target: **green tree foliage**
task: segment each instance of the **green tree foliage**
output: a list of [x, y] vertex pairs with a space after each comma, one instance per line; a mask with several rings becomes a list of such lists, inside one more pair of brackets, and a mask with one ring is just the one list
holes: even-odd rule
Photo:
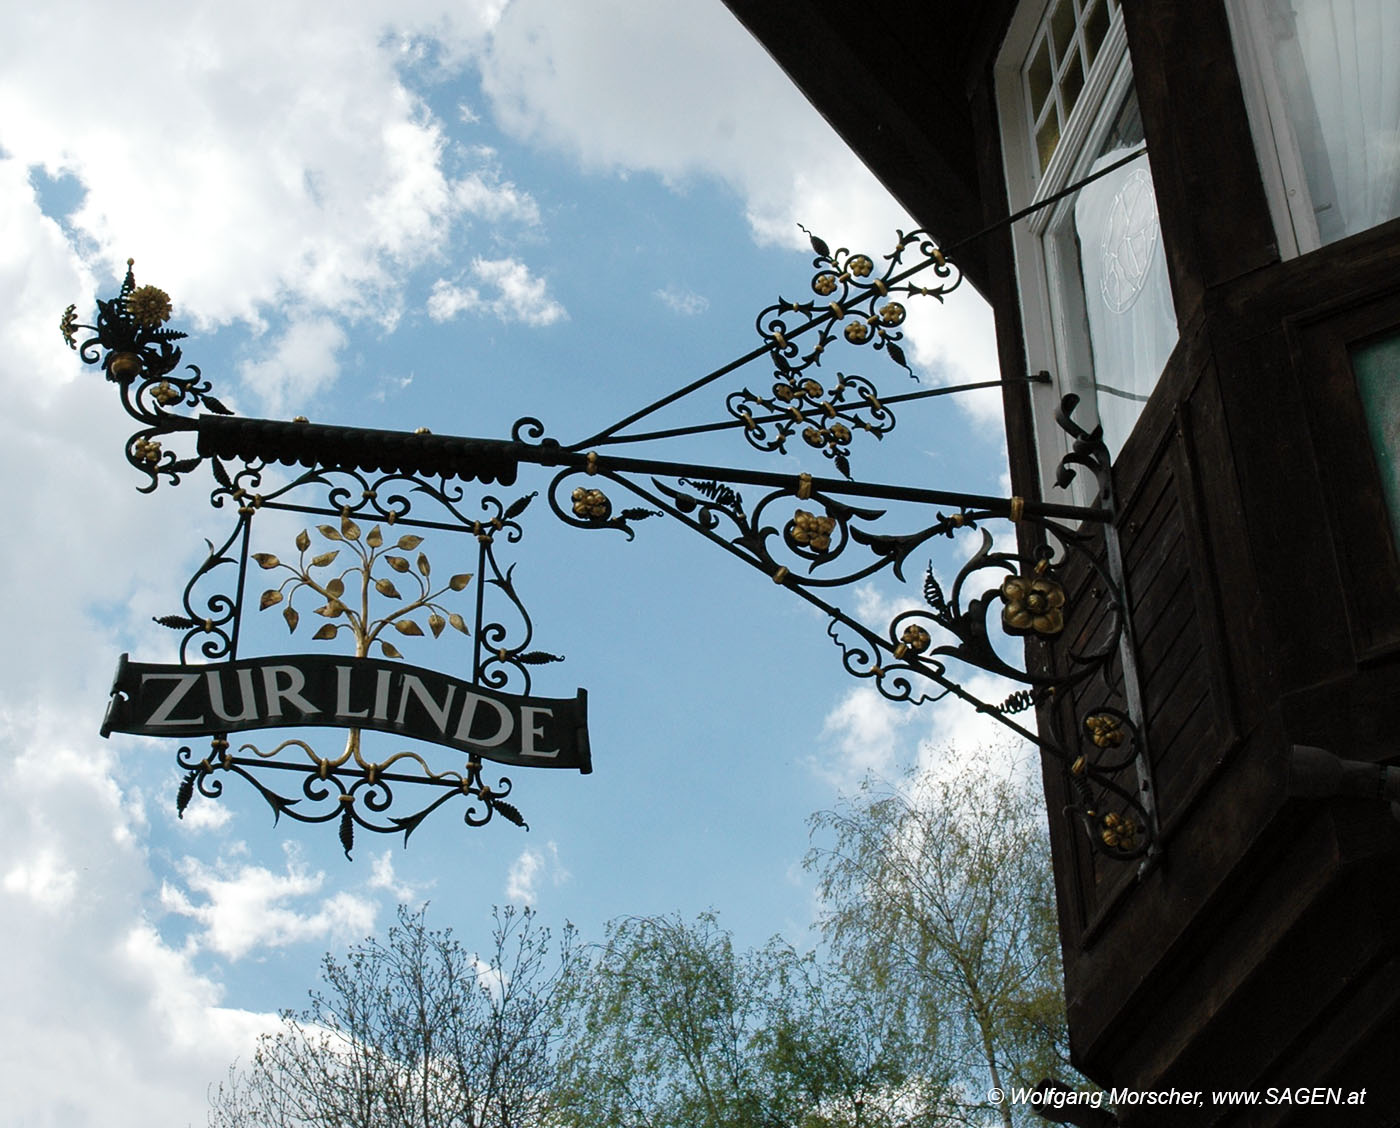
[[902, 1001], [906, 1020], [922, 1028], [927, 1044], [937, 1050], [937, 1071], [960, 1082], [946, 1094], [963, 1122], [1013, 1124], [1030, 1113], [986, 1104], [986, 1090], [1033, 1084], [1045, 1077], [1078, 1078], [1070, 1071], [1052, 876], [1043, 810], [1035, 789], [1003, 777], [979, 762], [952, 779], [910, 774], [897, 787], [867, 782], [856, 796], [812, 818], [814, 844], [806, 863], [817, 876], [824, 903], [823, 931], [850, 976], [862, 977], [891, 1001]]
[[919, 1085], [908, 1069], [918, 1050], [875, 1000], [834, 979], [812, 959], [775, 940], [759, 950], [735, 952], [730, 934], [708, 913], [692, 923], [669, 917], [631, 918], [615, 922], [578, 980], [565, 1089], [557, 1103], [564, 1124], [572, 1128], [835, 1128], [922, 1124], [907, 1114]]
[[1036, 1123], [1028, 1109], [988, 1105], [987, 1089], [1033, 1085], [1046, 1076], [1083, 1085], [1069, 1068], [1051, 875], [1042, 809], [1035, 791], [978, 765], [951, 779], [911, 775], [898, 786], [869, 784], [835, 809], [815, 815], [809, 863], [823, 899], [824, 954], [801, 953], [780, 940], [741, 951], [713, 914], [624, 918], [609, 925], [602, 944], [579, 950], [569, 930], [556, 948], [529, 912], [498, 911], [490, 954], [483, 960], [406, 910], [384, 940], [370, 939], [322, 965], [324, 985], [304, 1012], [284, 1014], [280, 1030], [261, 1039], [255, 1057], [210, 1094], [212, 1128], [508, 1128], [895, 1128]]
[[509, 1128], [540, 1123], [554, 1088], [558, 1025], [553, 1010], [561, 986], [567, 981], [577, 953], [570, 929], [554, 951], [549, 931], [536, 925], [531, 911], [501, 910], [495, 914], [491, 953], [482, 959], [462, 946], [449, 931], [428, 929], [423, 912], [400, 909], [398, 923], [383, 940], [371, 938], [353, 947], [343, 962], [328, 955], [322, 963], [323, 990], [311, 992], [309, 1007], [300, 1013], [283, 1012], [280, 1030], [262, 1037], [251, 1061], [210, 1092], [210, 1128]]

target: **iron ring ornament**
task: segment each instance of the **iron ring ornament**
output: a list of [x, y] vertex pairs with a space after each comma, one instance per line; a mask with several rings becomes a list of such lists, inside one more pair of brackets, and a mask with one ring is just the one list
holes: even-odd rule
[[[522, 464], [553, 469], [544, 496], [555, 518], [577, 529], [621, 532], [628, 540], [653, 516], [675, 520], [822, 611], [844, 668], [891, 700], [916, 704], [958, 697], [1063, 762], [1077, 800], [1071, 809], [1095, 849], [1111, 858], [1137, 858], [1156, 850], [1149, 772], [1142, 727], [1118, 707], [1119, 654], [1132, 643], [1121, 584], [1115, 581], [1111, 469], [1101, 430], [1077, 423], [1075, 397], [1064, 397], [1058, 417], [1072, 444], [1057, 473], [1062, 486], [1084, 470], [1097, 480], [1098, 502], [1086, 508], [853, 480], [851, 454], [862, 435], [883, 439], [896, 425], [891, 405], [961, 390], [937, 387], [887, 396], [863, 374], [819, 375], [824, 355], [835, 346], [886, 356], [913, 377], [901, 341], [907, 301], [950, 294], [962, 277], [930, 237], [915, 231], [880, 261], [813, 237], [812, 299], [772, 303], [757, 316], [757, 348], [581, 442], [562, 443], [535, 417], [518, 420], [507, 439], [492, 440], [237, 418], [195, 367], [183, 369], [168, 297], [127, 273], [117, 298], [98, 303], [97, 325], [79, 325], [70, 306], [60, 324], [65, 341], [118, 386], [123, 407], [140, 426], [126, 447], [148, 493], [209, 463], [212, 506], [236, 522], [185, 586], [180, 610], [156, 621], [182, 633], [179, 667], [138, 667], [166, 696], [118, 679], [104, 731], [162, 731], [130, 721], [132, 709], [166, 723], [166, 735], [211, 734], [209, 754], [180, 747], [179, 811], [198, 795], [216, 799], [229, 775], [246, 780], [280, 818], [336, 823], [348, 854], [357, 828], [408, 835], [433, 811], [461, 795], [467, 826], [501, 817], [524, 827], [508, 778], [486, 782], [484, 761], [591, 770], [583, 690], [573, 699], [533, 699], [532, 674], [562, 659], [534, 645], [535, 627], [499, 549], [522, 541], [522, 520], [537, 493], [470, 495], [469, 484], [512, 486]], [[668, 440], [726, 429], [740, 430], [752, 451], [820, 455], [838, 478], [629, 457], [613, 452], [615, 444]], [[745, 387], [725, 393], [726, 419], [639, 433], [634, 425], [759, 359], [773, 372], [761, 393]], [[906, 584], [913, 560], [922, 564], [921, 600], [883, 624], [864, 622], [839, 601], [854, 585], [885, 573]], [[315, 620], [310, 642], [349, 645], [350, 656], [242, 657], [250, 615], [283, 622], [290, 636]], [[429, 646], [448, 636], [470, 645], [470, 673], [459, 677], [408, 665], [399, 645]], [[345, 744], [332, 755], [302, 736], [233, 741], [229, 734], [275, 723], [343, 728]], [[290, 553], [270, 551], [254, 535], [265, 511], [303, 516]], [[370, 752], [375, 733], [392, 733], [451, 748], [464, 759], [450, 766], [414, 748]], [[931, 561], [935, 543], [976, 537], [946, 588]], [[968, 686], [970, 672], [996, 674], [1017, 686], [1001, 701], [982, 701]], [[1082, 630], [1085, 575], [1097, 599], [1096, 632]], [[451, 569], [436, 571], [427, 544], [455, 544]], [[992, 537], [997, 521], [1019, 531], [1014, 549]], [[1042, 731], [1019, 719], [1036, 708]]]

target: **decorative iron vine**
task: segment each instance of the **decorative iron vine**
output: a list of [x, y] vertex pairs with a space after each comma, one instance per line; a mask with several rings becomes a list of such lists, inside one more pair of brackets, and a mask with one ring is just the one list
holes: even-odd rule
[[[181, 659], [196, 640], [206, 661], [237, 655], [249, 560], [281, 581], [261, 594], [261, 609], [278, 608], [293, 633], [301, 620], [292, 598], [307, 589], [323, 600], [317, 640], [352, 637], [357, 656], [399, 657], [383, 630], [411, 637], [456, 630], [473, 638], [472, 683], [490, 689], [531, 688], [531, 668], [560, 659], [532, 647], [533, 625], [494, 546], [518, 541], [532, 493], [507, 503], [489, 494], [469, 513], [461, 481], [514, 483], [521, 462], [555, 469], [545, 495], [555, 517], [574, 528], [616, 530], [631, 540], [640, 521], [668, 515], [824, 612], [845, 669], [894, 702], [960, 698], [1064, 763], [1079, 801], [1072, 808], [1096, 849], [1113, 858], [1138, 858], [1155, 849], [1149, 763], [1140, 730], [1114, 702], [1128, 606], [1104, 549], [1113, 549], [1111, 472], [1101, 430], [1075, 421], [1076, 397], [1064, 397], [1058, 417], [1073, 443], [1057, 474], [1060, 486], [1087, 470], [1098, 482], [1098, 503], [1083, 507], [853, 481], [849, 457], [857, 434], [883, 438], [896, 424], [890, 405], [960, 390], [939, 387], [887, 397], [864, 375], [816, 376], [826, 352], [840, 342], [887, 356], [913, 377], [902, 343], [907, 299], [946, 297], [962, 278], [928, 235], [914, 231], [880, 262], [809, 235], [814, 253], [810, 300], [779, 300], [759, 313], [757, 348], [582, 441], [564, 445], [533, 417], [519, 420], [505, 441], [235, 419], [194, 366], [178, 377], [181, 333], [165, 328], [170, 300], [152, 286], [137, 288], [129, 268], [118, 298], [100, 303], [96, 326], [79, 326], [70, 306], [60, 325], [66, 341], [119, 386], [124, 408], [143, 426], [127, 443], [128, 460], [146, 476], [145, 493], [210, 461], [213, 506], [237, 511], [236, 529], [186, 585], [182, 612], [159, 620], [183, 632]], [[182, 747], [181, 811], [196, 792], [217, 797], [227, 772], [247, 779], [275, 811], [309, 823], [337, 820], [348, 852], [355, 827], [406, 834], [456, 793], [470, 797], [465, 822], [480, 826], [496, 814], [524, 826], [506, 780], [488, 787], [477, 755], [460, 770], [438, 771], [414, 751], [367, 759], [355, 729], [334, 759], [293, 738], [264, 751], [217, 736], [206, 758]], [[796, 437], [840, 472], [837, 479], [624, 457], [606, 449], [617, 444], [677, 438], [739, 428], [752, 449], [785, 454]], [[980, 538], [947, 585], [927, 561], [918, 588], [922, 601], [883, 624], [863, 623], [832, 595], [886, 571], [907, 584], [906, 566], [934, 542], [975, 534]], [[724, 398], [729, 419], [638, 433], [634, 425], [760, 358], [772, 365], [772, 380], [762, 393], [743, 387]], [[438, 601], [471, 583], [464, 571], [439, 584], [418, 545], [433, 530], [472, 534], [478, 544], [473, 622]], [[296, 536], [297, 563], [249, 550], [253, 517], [264, 509], [329, 516], [316, 530], [333, 547], [313, 554], [309, 529]], [[1092, 577], [1103, 615], [1091, 632], [1065, 584], [1068, 573]], [[965, 670], [991, 673], [1018, 685], [1000, 702], [982, 700], [968, 688]], [[411, 814], [390, 813], [396, 785], [435, 788], [436, 796]], [[1081, 719], [1066, 731], [1059, 706], [1040, 709], [1049, 731], [1037, 732], [1016, 718], [1032, 709], [1070, 700]], [[291, 798], [267, 784], [268, 768], [301, 773], [300, 797]], [[515, 628], [486, 615], [484, 594], [489, 586], [512, 611]], [[193, 457], [167, 451], [162, 440], [186, 430], [197, 436]], [[999, 547], [989, 528], [1000, 520], [1019, 530], [1019, 549]], [[233, 593], [194, 594], [232, 570], [237, 565]], [[276, 462], [307, 468], [287, 482], [264, 481]], [[403, 607], [372, 619], [371, 592]], [[363, 597], [357, 609], [345, 601], [351, 579]], [[1027, 660], [1019, 663], [1006, 653], [1019, 639]], [[338, 552], [353, 566], [331, 577]], [[406, 598], [395, 584], [400, 576], [415, 581]], [[907, 519], [908, 506], [921, 506], [928, 517]], [[1130, 769], [1140, 776], [1136, 788], [1121, 782]], [[95, 334], [78, 347], [79, 328]], [[926, 271], [933, 285], [910, 281]]]

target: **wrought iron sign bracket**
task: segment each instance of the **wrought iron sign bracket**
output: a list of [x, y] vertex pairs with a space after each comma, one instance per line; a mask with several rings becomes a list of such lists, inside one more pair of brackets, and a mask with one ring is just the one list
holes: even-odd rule
[[[140, 425], [125, 451], [149, 492], [209, 466], [213, 506], [235, 516], [234, 530], [185, 586], [183, 612], [157, 620], [183, 633], [179, 665], [160, 667], [122, 661], [105, 730], [212, 736], [208, 756], [181, 747], [181, 811], [195, 792], [217, 797], [229, 773], [249, 781], [280, 817], [337, 822], [348, 854], [356, 827], [408, 834], [454, 794], [467, 796], [466, 823], [479, 826], [496, 814], [523, 826], [507, 780], [487, 784], [482, 761], [591, 770], [583, 690], [574, 699], [531, 697], [531, 669], [560, 657], [532, 648], [533, 624], [495, 548], [521, 540], [521, 519], [536, 494], [469, 501], [465, 484], [511, 488], [526, 466], [553, 473], [543, 492], [554, 517], [573, 528], [634, 534], [651, 517], [668, 516], [822, 611], [845, 669], [893, 701], [963, 700], [1062, 762], [1078, 801], [1067, 812], [1081, 823], [1093, 848], [1112, 859], [1148, 859], [1156, 853], [1156, 821], [1116, 530], [1110, 462], [1100, 429], [1076, 422], [1076, 397], [1064, 397], [1057, 418], [1072, 440], [1058, 481], [1091, 472], [1098, 486], [1096, 503], [1087, 507], [855, 480], [850, 467], [860, 435], [881, 439], [895, 427], [894, 406], [1007, 380], [885, 395], [864, 375], [819, 376], [823, 360], [836, 344], [883, 354], [913, 377], [900, 343], [908, 298], [942, 299], [961, 282], [955, 267], [926, 234], [903, 234], [882, 264], [813, 238], [812, 298], [777, 301], [759, 313], [757, 348], [579, 442], [561, 443], [535, 418], [519, 420], [505, 440], [236, 417], [196, 367], [183, 368], [167, 295], [127, 274], [118, 297], [98, 303], [97, 325], [79, 325], [71, 306], [60, 325], [67, 342], [117, 386], [124, 408]], [[835, 475], [795, 474], [625, 455], [612, 448], [726, 430], [740, 432], [752, 451], [820, 454]], [[887, 623], [868, 623], [840, 604], [839, 593], [885, 571], [904, 582], [910, 558], [935, 542], [969, 535], [980, 538], [946, 587], [929, 559], [913, 605]], [[246, 606], [255, 597], [258, 613], [278, 608], [292, 634], [308, 601], [323, 621], [313, 641], [349, 643], [352, 653], [247, 658], [239, 650]], [[761, 386], [728, 391], [721, 420], [641, 432], [636, 424], [761, 359], [769, 370]], [[472, 640], [470, 677], [407, 665], [395, 642], [422, 646], [453, 632]], [[346, 729], [344, 748], [332, 755], [295, 736], [268, 750], [229, 743], [229, 732], [298, 726]], [[319, 517], [295, 536], [295, 559], [253, 549], [254, 518], [265, 510]], [[440, 578], [421, 544], [468, 536], [474, 568]], [[444, 770], [418, 751], [368, 752], [370, 733], [446, 746], [466, 761]], [[1015, 687], [1000, 701], [984, 700], [967, 687], [965, 671], [994, 673]], [[1021, 548], [1002, 547], [988, 528], [1000, 520], [1021, 529]], [[399, 793], [426, 787], [430, 801], [405, 815]], [[301, 780], [300, 797], [284, 796], [268, 780], [276, 774]], [[467, 615], [452, 605], [476, 579]], [[255, 574], [274, 584], [251, 596]], [[1019, 719], [1037, 708], [1041, 731]], [[487, 591], [509, 614], [488, 610]]]

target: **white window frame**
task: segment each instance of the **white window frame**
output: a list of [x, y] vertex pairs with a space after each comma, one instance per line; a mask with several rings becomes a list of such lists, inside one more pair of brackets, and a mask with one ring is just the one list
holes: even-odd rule
[[1302, 159], [1274, 67], [1262, 57], [1261, 45], [1267, 41], [1267, 17], [1257, 0], [1226, 0], [1226, 7], [1245, 106], [1280, 257], [1287, 260], [1322, 246]]
[[[1012, 227], [1028, 372], [1049, 371], [1051, 383], [1031, 385], [1032, 411], [1043, 498], [1087, 505], [1093, 498], [1094, 486], [1080, 474], [1066, 491], [1055, 484], [1055, 470], [1073, 442], [1054, 420], [1062, 395], [1078, 391], [1082, 403], [1074, 418], [1088, 428], [1097, 423], [1091, 353], [1082, 293], [1051, 283], [1063, 275], [1047, 233], [1072, 219], [1073, 196], [1033, 213]], [[1022, 76], [1029, 49], [1049, 7], [1049, 0], [1026, 0], [1014, 15], [995, 67], [996, 97], [1000, 116], [1004, 166], [1012, 212], [1055, 194], [1084, 176], [1111, 129], [1117, 109], [1131, 88], [1132, 76], [1121, 9], [1116, 12], [1069, 120], [1062, 123], [1060, 142], [1042, 174], [1030, 129]]]
[[[1346, 236], [1338, 233], [1324, 234], [1320, 228], [1306, 164], [1305, 144], [1300, 144], [1274, 58], [1270, 20], [1262, 0], [1224, 0], [1248, 120], [1280, 257], [1288, 260]], [[1357, 203], [1346, 199], [1335, 182], [1331, 186], [1331, 199], [1342, 208], [1341, 219], [1352, 235], [1367, 229], [1363, 222], [1347, 223], [1346, 210]], [[1317, 120], [1318, 135], [1347, 135], [1348, 127], [1336, 121]], [[1338, 174], [1329, 156], [1328, 162], [1313, 169], [1313, 183]], [[1389, 216], [1371, 218], [1376, 225], [1397, 215], [1393, 210]], [[1385, 25], [1392, 35], [1396, 26], [1393, 22]]]

